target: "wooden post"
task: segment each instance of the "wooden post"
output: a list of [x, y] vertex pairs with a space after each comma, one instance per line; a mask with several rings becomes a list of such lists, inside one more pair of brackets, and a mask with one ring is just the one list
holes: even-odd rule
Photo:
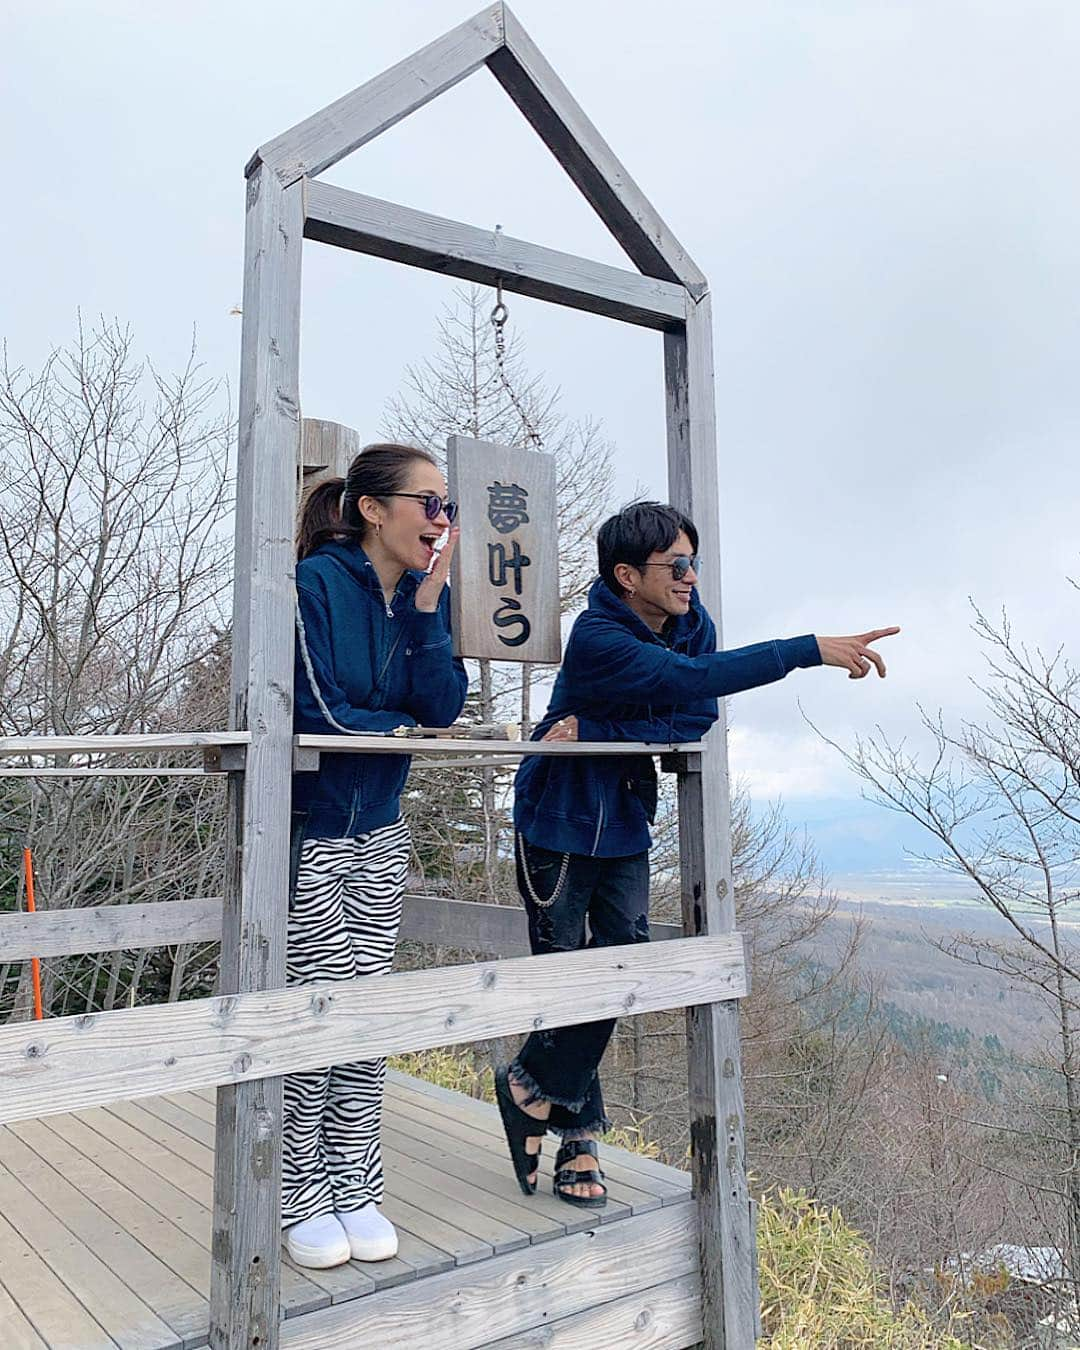
[[[687, 1008], [689, 1107], [694, 1187], [699, 1209], [705, 1350], [753, 1350], [756, 1318], [753, 1239], [746, 1171], [738, 1005], [735, 1001]], [[721, 633], [719, 555], [720, 538], [710, 297], [688, 299], [685, 331], [665, 334], [669, 494], [671, 502], [691, 516], [699, 531], [703, 569], [699, 584], [703, 599]], [[709, 735], [709, 753], [696, 757], [696, 766], [680, 771], [678, 786], [681, 885], [684, 929], [688, 935], [727, 933], [736, 929], [732, 883], [725, 713], [722, 703], [720, 719]]]
[[[299, 310], [303, 221], [302, 184], [282, 190], [276, 177], [256, 162], [248, 177], [238, 455], [231, 729], [251, 731], [245, 771], [230, 773], [223, 925], [219, 988], [223, 995], [284, 985], [292, 744], [294, 518], [299, 447]], [[280, 1212], [282, 1079], [274, 1078], [225, 1086], [218, 1090], [209, 1341], [214, 1350], [276, 1350], [279, 1340]]]
[[359, 432], [338, 422], [304, 417], [301, 423], [301, 486], [306, 489], [327, 476], [346, 476], [349, 466], [361, 448]]

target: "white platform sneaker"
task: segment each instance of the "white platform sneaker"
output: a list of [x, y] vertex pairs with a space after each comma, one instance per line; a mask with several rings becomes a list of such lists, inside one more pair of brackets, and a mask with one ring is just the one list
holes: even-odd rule
[[317, 1216], [291, 1226], [286, 1232], [285, 1243], [289, 1255], [298, 1266], [316, 1269], [331, 1268], [345, 1263], [350, 1260], [352, 1253], [350, 1241], [337, 1217], [331, 1214]]
[[396, 1231], [390, 1221], [382, 1214], [374, 1203], [368, 1203], [358, 1210], [341, 1212], [336, 1212], [335, 1217], [346, 1234], [353, 1259], [364, 1261], [376, 1261], [387, 1260], [397, 1255], [399, 1243]]

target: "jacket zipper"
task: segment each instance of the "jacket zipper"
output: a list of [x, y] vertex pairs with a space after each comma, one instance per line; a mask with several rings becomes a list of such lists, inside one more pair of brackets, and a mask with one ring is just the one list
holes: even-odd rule
[[595, 837], [591, 855], [595, 857], [602, 832], [605, 816], [603, 795], [601, 790], [600, 799], [600, 807]]

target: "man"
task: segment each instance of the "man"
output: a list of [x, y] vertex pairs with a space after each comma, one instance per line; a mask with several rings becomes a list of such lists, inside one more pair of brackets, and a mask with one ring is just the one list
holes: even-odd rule
[[[845, 668], [857, 680], [874, 668], [884, 678], [886, 665], [869, 644], [900, 631], [893, 627], [844, 638], [801, 636], [718, 653], [715, 626], [696, 595], [698, 533], [692, 521], [669, 505], [646, 501], [629, 506], [603, 524], [598, 537], [599, 577], [572, 629], [548, 710], [533, 739], [681, 743], [699, 740], [717, 718], [718, 698], [780, 680], [794, 669], [825, 665]], [[658, 794], [652, 757], [530, 756], [517, 773], [515, 811], [518, 886], [528, 914], [531, 946], [535, 954], [585, 947], [587, 918], [594, 947], [648, 941], [649, 833]], [[513, 1063], [496, 1076], [497, 1097], [517, 1178], [525, 1194], [535, 1193], [540, 1139], [549, 1128], [563, 1138], [555, 1163], [554, 1193], [572, 1205], [597, 1208], [607, 1202], [594, 1137], [608, 1128], [597, 1070], [615, 1023], [608, 1020], [531, 1033]]]

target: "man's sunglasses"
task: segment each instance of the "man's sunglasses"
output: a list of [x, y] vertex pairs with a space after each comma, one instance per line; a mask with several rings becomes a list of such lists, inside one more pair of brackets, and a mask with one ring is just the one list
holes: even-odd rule
[[452, 523], [457, 516], [458, 508], [457, 502], [449, 499], [444, 500], [435, 494], [427, 494], [398, 492], [384, 495], [414, 499], [423, 503], [425, 516], [430, 521], [435, 521], [441, 512], [445, 512], [448, 521]]
[[640, 567], [670, 567], [672, 578], [677, 581], [684, 579], [691, 569], [697, 574], [701, 571], [701, 561], [700, 556], [696, 555], [691, 556], [679, 555], [667, 562], [659, 563], [641, 563]]

